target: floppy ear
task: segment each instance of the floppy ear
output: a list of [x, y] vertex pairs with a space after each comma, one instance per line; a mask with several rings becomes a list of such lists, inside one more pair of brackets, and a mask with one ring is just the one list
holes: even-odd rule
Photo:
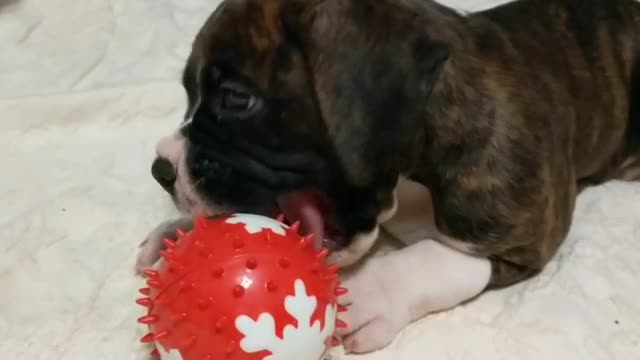
[[319, 108], [339, 158], [352, 185], [369, 186], [381, 179], [395, 179], [402, 168], [415, 141], [423, 133], [421, 125], [426, 121], [427, 101], [441, 70], [449, 55], [447, 46], [432, 39], [425, 19], [418, 16], [414, 9], [404, 8], [401, 2], [393, 3], [386, 1], [334, 0], [314, 1], [290, 0], [284, 15], [284, 27], [306, 56]]

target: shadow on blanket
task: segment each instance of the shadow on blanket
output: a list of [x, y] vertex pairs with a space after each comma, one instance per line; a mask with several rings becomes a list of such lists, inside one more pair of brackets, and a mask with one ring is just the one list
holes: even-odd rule
[[10, 5], [15, 5], [20, 1], [18, 0], [0, 0], [0, 11], [7, 7], [12, 6]]

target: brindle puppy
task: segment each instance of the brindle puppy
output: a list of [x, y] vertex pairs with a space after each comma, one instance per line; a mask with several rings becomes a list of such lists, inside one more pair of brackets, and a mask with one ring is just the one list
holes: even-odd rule
[[[345, 347], [352, 352], [366, 352], [386, 346], [405, 325], [432, 312], [453, 307], [489, 289], [513, 284], [539, 273], [561, 245], [570, 227], [576, 196], [583, 187], [610, 179], [637, 180], [640, 176], [640, 84], [639, 80], [640, 6], [631, 0], [522, 0], [466, 17], [429, 0], [227, 0], [210, 17], [196, 38], [184, 72], [184, 84], [190, 101], [185, 122], [176, 134], [160, 142], [152, 174], [174, 198], [178, 207], [187, 215], [215, 214], [225, 211], [244, 211], [273, 214], [281, 210], [336, 250], [333, 261], [350, 266], [367, 254], [383, 226], [407, 246], [380, 258], [368, 259], [346, 283], [350, 290]], [[163, 224], [150, 235], [138, 261], [144, 267], [156, 260], [161, 236], [189, 218]]]

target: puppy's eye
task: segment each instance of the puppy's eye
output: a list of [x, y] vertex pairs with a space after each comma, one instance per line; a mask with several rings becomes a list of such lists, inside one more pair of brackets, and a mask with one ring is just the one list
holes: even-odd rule
[[255, 97], [247, 93], [231, 90], [223, 91], [222, 100], [222, 106], [224, 110], [229, 111], [245, 111], [251, 109], [255, 105], [256, 101]]
[[257, 98], [248, 91], [235, 84], [222, 84], [220, 87], [220, 109], [227, 112], [245, 112], [250, 110], [257, 104]]

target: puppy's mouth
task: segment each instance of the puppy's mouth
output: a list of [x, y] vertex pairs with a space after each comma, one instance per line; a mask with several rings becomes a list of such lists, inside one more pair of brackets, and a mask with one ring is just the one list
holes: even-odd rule
[[316, 248], [326, 247], [332, 250], [338, 250], [344, 246], [346, 236], [339, 229], [334, 203], [328, 194], [315, 185], [308, 183], [315, 182], [324, 183], [317, 171], [319, 161], [311, 161], [311, 156], [301, 157], [307, 161], [302, 165], [296, 167], [296, 157], [289, 156], [290, 160], [284, 164], [278, 163], [274, 165], [274, 158], [285, 158], [279, 155], [268, 156], [269, 161], [248, 151], [236, 151], [230, 145], [215, 151], [201, 147], [192, 147], [190, 154], [192, 167], [189, 172], [190, 178], [201, 179], [200, 183], [193, 183], [194, 191], [210, 204], [224, 204], [228, 210], [247, 211], [272, 216], [282, 213], [288, 223], [299, 222], [302, 235], [313, 235]]
[[336, 225], [335, 217], [331, 212], [331, 207], [327, 197], [319, 191], [313, 190], [297, 190], [278, 197], [277, 202], [280, 209], [289, 223], [299, 221], [303, 235], [312, 234], [314, 239], [314, 244], [316, 248], [326, 247], [331, 250], [337, 250], [344, 246], [344, 236]]
[[178, 180], [175, 193], [173, 197], [178, 207], [191, 214], [209, 216], [238, 211], [245, 211], [259, 213], [263, 215], [274, 217], [280, 214], [284, 215], [285, 221], [289, 226], [295, 222], [300, 222], [300, 235], [313, 235], [315, 249], [325, 247], [332, 251], [336, 251], [345, 247], [347, 238], [338, 223], [333, 204], [328, 195], [318, 189], [291, 190], [274, 196], [271, 205], [253, 206], [234, 206], [234, 202], [218, 202], [198, 185], [206, 185], [207, 181], [202, 177], [200, 182], [193, 182], [188, 178], [185, 183]]

